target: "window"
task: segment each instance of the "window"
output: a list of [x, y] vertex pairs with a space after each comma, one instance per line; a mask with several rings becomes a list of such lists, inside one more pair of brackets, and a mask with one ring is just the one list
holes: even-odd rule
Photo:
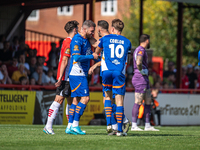
[[27, 20], [30, 21], [38, 21], [39, 19], [39, 10], [33, 10], [29, 16]]
[[101, 15], [104, 16], [112, 16], [116, 15], [117, 11], [117, 0], [108, 0], [106, 1], [102, 1], [101, 4]]
[[69, 16], [73, 15], [73, 6], [72, 5], [68, 6], [58, 7], [57, 12], [58, 15], [62, 15]]

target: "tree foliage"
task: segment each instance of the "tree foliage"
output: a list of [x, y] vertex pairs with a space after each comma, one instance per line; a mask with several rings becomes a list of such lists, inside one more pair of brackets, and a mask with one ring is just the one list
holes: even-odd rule
[[[151, 37], [151, 49], [154, 49], [153, 56], [160, 56], [165, 59], [167, 58], [172, 61], [176, 62], [177, 38], [177, 22], [178, 14], [177, 12], [178, 8], [178, 4], [175, 2], [162, 1], [150, 0], [145, 0], [143, 7], [144, 11], [143, 18], [143, 33], [149, 34]], [[183, 27], [183, 64], [193, 63], [197, 64], [197, 55], [199, 47], [200, 41], [200, 9], [194, 8], [184, 8]], [[140, 4], [140, 0], [132, 0], [131, 6], [129, 8], [123, 15], [123, 20], [125, 24], [125, 28], [123, 34], [131, 41], [133, 46], [137, 47], [139, 43], [139, 34]]]

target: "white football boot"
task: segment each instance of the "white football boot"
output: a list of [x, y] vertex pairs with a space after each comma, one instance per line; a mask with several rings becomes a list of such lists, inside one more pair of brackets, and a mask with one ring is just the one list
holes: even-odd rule
[[131, 131], [144, 131], [142, 129], [137, 126], [133, 127], [132, 125]]
[[154, 128], [153, 126], [148, 126], [150, 127], [145, 127], [144, 131], [159, 131], [159, 130]]
[[43, 132], [50, 135], [54, 135], [55, 134], [53, 130], [54, 129], [47, 129], [46, 126], [43, 130]]

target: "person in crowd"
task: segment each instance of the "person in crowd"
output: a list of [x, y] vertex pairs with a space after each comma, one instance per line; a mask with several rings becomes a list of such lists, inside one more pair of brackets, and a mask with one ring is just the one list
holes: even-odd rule
[[49, 59], [47, 63], [50, 68], [55, 67], [56, 67], [56, 62], [57, 54], [56, 47], [56, 43], [52, 42], [51, 45], [51, 50], [48, 55], [49, 57]]
[[0, 35], [0, 49], [1, 51], [4, 47], [4, 41], [6, 40], [5, 35], [1, 34], [3, 35]]
[[35, 78], [31, 77], [33, 78], [30, 78], [30, 82], [29, 80], [30, 85], [36, 85], [36, 81]]
[[195, 66], [194, 69], [194, 71], [197, 76], [197, 89], [200, 89], [200, 70], [199, 66]]
[[12, 57], [12, 63], [8, 65], [7, 69], [8, 71], [9, 76], [11, 79], [13, 72], [18, 70], [18, 59], [14, 57], [13, 59]]
[[175, 69], [174, 62], [170, 61], [168, 63], [168, 69], [169, 70], [165, 71], [164, 70], [163, 77], [166, 78], [171, 74], [174, 74], [175, 77], [176, 75]]
[[7, 68], [5, 64], [1, 64], [0, 67], [0, 84], [12, 84], [12, 80], [10, 78], [8, 74]]
[[19, 40], [18, 36], [14, 36], [12, 42], [11, 46], [12, 52], [12, 57], [15, 57], [15, 55], [19, 48]]
[[20, 63], [24, 64], [25, 70], [26, 71], [29, 76], [30, 74], [30, 68], [29, 64], [25, 61], [26, 58], [24, 53], [21, 53], [19, 56], [19, 63]]
[[42, 66], [43, 69], [46, 74], [49, 68], [48, 67], [44, 65], [46, 57], [42, 56], [38, 56], [37, 59], [37, 65]]
[[56, 81], [53, 77], [53, 70], [51, 69], [49, 69], [46, 76], [47, 80], [47, 82], [49, 85], [53, 85], [57, 82]]
[[3, 50], [0, 51], [0, 63], [9, 64], [11, 63], [12, 59], [12, 53], [9, 48], [10, 48], [10, 43], [8, 41], [4, 41], [4, 46]]
[[[27, 85], [28, 83], [28, 78], [24, 76], [22, 76], [19, 78], [20, 84], [21, 85]], [[17, 89], [19, 90], [26, 90], [26, 88], [24, 87], [20, 88]]]
[[189, 80], [189, 89], [196, 89], [197, 87], [197, 76], [193, 71], [193, 66], [190, 64], [188, 64], [187, 69], [188, 69], [188, 73], [186, 75], [188, 76]]
[[43, 71], [43, 66], [39, 65], [38, 65], [35, 72], [32, 74], [32, 77], [36, 80], [36, 84], [39, 85], [47, 85], [48, 83], [46, 76], [46, 75]]
[[[189, 79], [187, 75], [186, 76], [187, 72], [187, 68], [183, 66], [182, 69], [182, 79], [181, 88], [186, 89], [190, 88], [189, 87]], [[187, 93], [187, 92], [186, 91], [186, 93]]]
[[19, 78], [23, 76], [26, 76], [24, 77], [29, 78], [27, 76], [27, 72], [25, 70], [24, 64], [20, 63], [18, 65], [18, 70], [14, 72], [13, 72], [12, 76], [12, 80], [13, 84], [20, 84]]
[[30, 56], [30, 63], [29, 61], [30, 71], [30, 78], [35, 71], [36, 71], [37, 65], [36, 66], [37, 62], [36, 56], [32, 56], [31, 58]]

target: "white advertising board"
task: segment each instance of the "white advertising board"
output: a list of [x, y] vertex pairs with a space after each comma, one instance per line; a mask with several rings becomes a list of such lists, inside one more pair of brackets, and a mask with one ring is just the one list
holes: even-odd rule
[[[192, 94], [159, 94], [157, 98], [158, 103], [159, 101], [159, 105], [158, 109], [160, 109], [161, 113], [161, 125], [200, 125], [200, 95]], [[124, 107], [125, 105], [125, 114], [131, 121], [132, 119], [132, 110], [135, 98], [134, 97], [134, 93], [126, 93], [125, 98]]]

